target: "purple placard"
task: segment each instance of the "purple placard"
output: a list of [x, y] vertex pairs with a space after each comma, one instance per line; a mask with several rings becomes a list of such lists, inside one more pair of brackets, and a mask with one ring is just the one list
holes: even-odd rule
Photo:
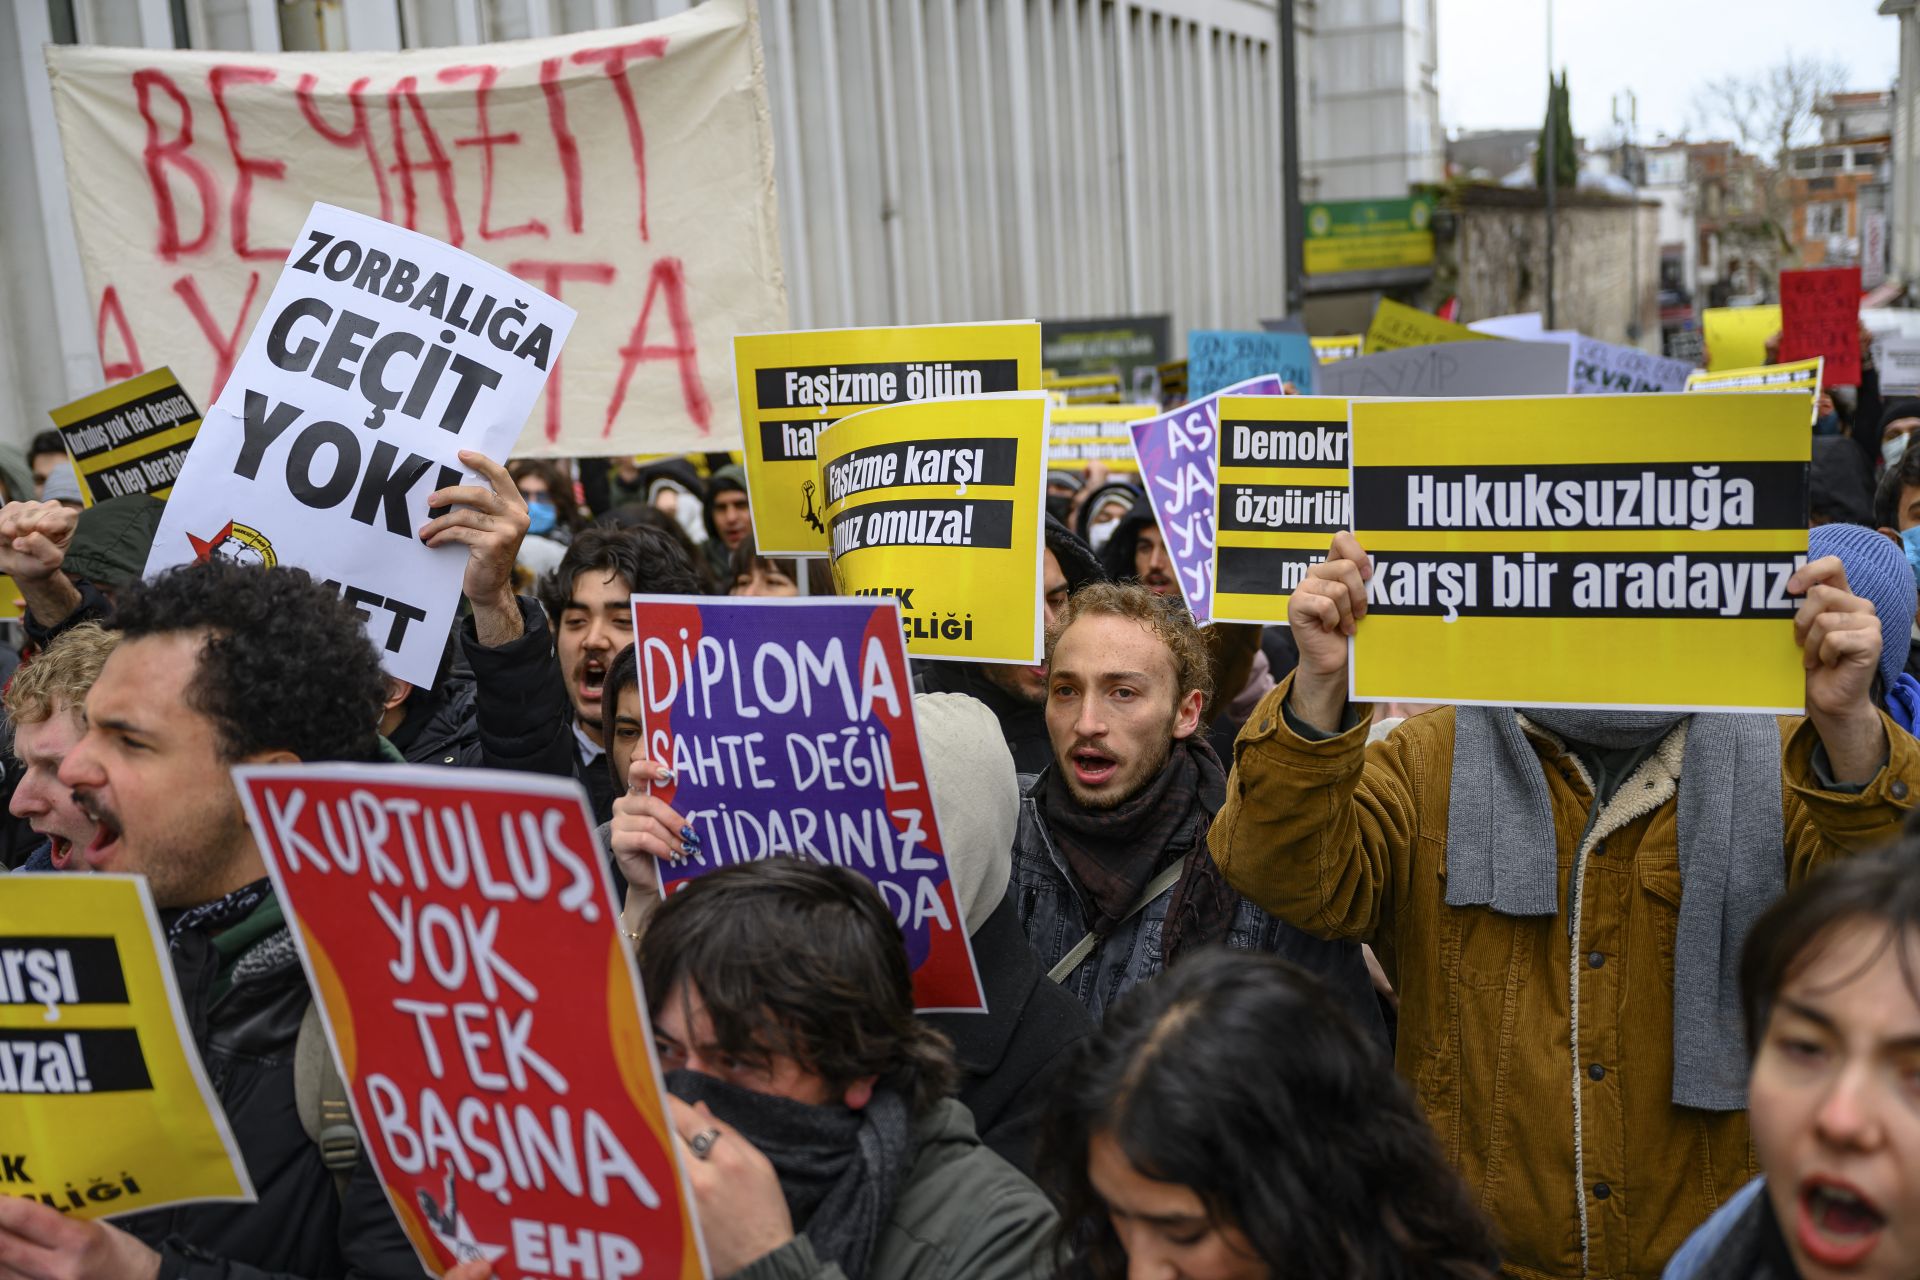
[[895, 600], [709, 598], [636, 595], [632, 597], [644, 758], [668, 764], [674, 776], [650, 789], [686, 819], [700, 839], [696, 855], [661, 867], [665, 891], [702, 873], [740, 862], [787, 855], [853, 868], [873, 881], [904, 931], [920, 1011], [984, 1011], [986, 1006], [935, 814], [914, 715], [913, 684]]
[[1214, 499], [1217, 471], [1215, 439], [1219, 423], [1218, 400], [1225, 395], [1279, 396], [1284, 391], [1279, 376], [1263, 375], [1228, 386], [1209, 396], [1132, 425], [1132, 434], [1143, 483], [1183, 597], [1198, 625], [1210, 622], [1213, 593]]

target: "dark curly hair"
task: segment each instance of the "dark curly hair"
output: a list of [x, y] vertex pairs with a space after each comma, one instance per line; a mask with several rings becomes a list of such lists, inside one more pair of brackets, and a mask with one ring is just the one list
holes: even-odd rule
[[639, 944], [639, 964], [649, 1008], [660, 1009], [684, 981], [697, 990], [711, 1020], [717, 1048], [745, 1062], [761, 1062], [773, 1055], [791, 1057], [825, 1080], [836, 1095], [868, 1075], [899, 1094], [918, 1115], [952, 1092], [957, 1076], [949, 1040], [914, 1015], [911, 977], [903, 937], [890, 910], [869, 880], [850, 869], [779, 856], [723, 868], [689, 881], [658, 907]]
[[187, 692], [188, 704], [215, 723], [223, 761], [231, 762], [265, 751], [288, 750], [304, 761], [371, 761], [379, 758], [378, 725], [384, 705], [385, 685], [379, 657], [356, 611], [331, 587], [294, 568], [264, 569], [213, 559], [175, 568], [129, 588], [119, 599], [114, 622], [125, 641], [201, 630], [209, 634]]
[[1215, 1223], [1241, 1232], [1272, 1274], [1376, 1280], [1491, 1280], [1499, 1267], [1490, 1227], [1476, 1211], [1411, 1094], [1382, 1055], [1310, 975], [1273, 956], [1215, 949], [1198, 952], [1116, 1003], [1099, 1032], [1078, 1045], [1054, 1077], [1037, 1150], [1040, 1180], [1061, 1212], [1062, 1280], [1124, 1280], [1128, 1254], [1088, 1173], [1090, 1139], [1104, 1133], [1144, 1177], [1190, 1188]]
[[704, 581], [681, 546], [659, 530], [644, 526], [617, 528], [593, 526], [577, 534], [558, 565], [538, 582], [537, 596], [555, 627], [572, 596], [575, 581], [581, 574], [594, 571], [617, 574], [627, 582], [631, 591], [644, 594], [705, 595]]

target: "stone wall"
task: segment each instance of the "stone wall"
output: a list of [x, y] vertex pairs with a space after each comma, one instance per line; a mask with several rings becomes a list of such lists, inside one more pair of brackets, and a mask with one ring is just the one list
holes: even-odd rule
[[[1658, 303], [1659, 257], [1659, 208], [1653, 200], [1632, 201], [1590, 193], [1561, 193], [1556, 218], [1555, 325], [1601, 340], [1658, 352], [1661, 338]], [[1439, 247], [1434, 290], [1459, 296], [1463, 323], [1508, 313], [1545, 312], [1546, 217], [1543, 196], [1538, 191], [1468, 186], [1450, 201], [1455, 233]], [[1636, 222], [1638, 275], [1635, 291]], [[1629, 332], [1637, 317], [1638, 333]]]

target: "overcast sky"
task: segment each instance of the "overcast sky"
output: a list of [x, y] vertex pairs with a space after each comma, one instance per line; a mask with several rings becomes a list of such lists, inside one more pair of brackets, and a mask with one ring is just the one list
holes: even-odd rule
[[[1854, 90], [1889, 88], [1898, 70], [1897, 19], [1877, 16], [1878, 0], [1554, 0], [1554, 63], [1567, 71], [1575, 132], [1589, 141], [1611, 132], [1613, 96], [1630, 88], [1637, 96], [1641, 140], [1649, 141], [1662, 129], [1673, 135], [1693, 122], [1693, 90], [1702, 82], [1731, 73], [1744, 73], [1780, 62], [1789, 52], [1835, 58], [1849, 69]], [[1441, 120], [1451, 134], [1457, 128], [1539, 127], [1546, 101], [1546, 0], [1438, 0], [1438, 85]]]

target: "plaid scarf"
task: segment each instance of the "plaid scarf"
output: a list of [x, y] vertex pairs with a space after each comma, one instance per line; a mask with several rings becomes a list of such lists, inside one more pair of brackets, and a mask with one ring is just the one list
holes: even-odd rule
[[270, 879], [263, 877], [210, 902], [183, 909], [165, 924], [169, 950], [177, 950], [184, 936], [197, 931], [214, 933], [245, 920], [273, 891]]
[[1104, 938], [1124, 920], [1153, 877], [1178, 859], [1184, 862], [1161, 933], [1163, 963], [1170, 966], [1185, 949], [1225, 939], [1240, 900], [1213, 863], [1205, 839], [1212, 817], [1225, 793], [1225, 772], [1211, 745], [1198, 735], [1173, 742], [1166, 764], [1138, 793], [1111, 809], [1088, 810], [1075, 801], [1059, 768], [1050, 770], [1038, 801], [1047, 830], [1088, 902], [1088, 930]]

